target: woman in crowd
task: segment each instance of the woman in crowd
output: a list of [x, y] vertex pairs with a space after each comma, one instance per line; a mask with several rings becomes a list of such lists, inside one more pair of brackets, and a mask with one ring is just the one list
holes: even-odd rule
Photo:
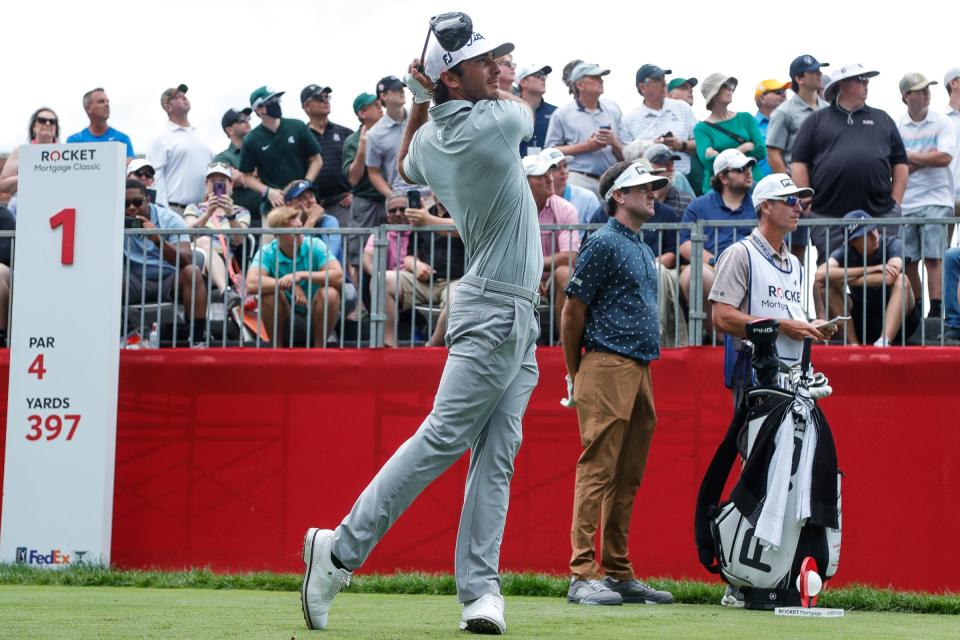
[[[51, 108], [41, 107], [32, 114], [28, 126], [28, 140], [30, 144], [55, 144], [59, 142], [59, 121], [57, 115]], [[9, 156], [0, 175], [0, 198], [13, 196], [17, 190], [19, 147], [15, 147]], [[15, 214], [15, 203], [11, 202], [10, 210]]]

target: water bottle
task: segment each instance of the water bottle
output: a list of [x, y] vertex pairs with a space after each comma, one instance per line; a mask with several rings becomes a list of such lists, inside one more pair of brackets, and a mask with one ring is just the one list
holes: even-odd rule
[[159, 337], [157, 324], [155, 321], [152, 325], [151, 330], [148, 337], [148, 348], [159, 348]]

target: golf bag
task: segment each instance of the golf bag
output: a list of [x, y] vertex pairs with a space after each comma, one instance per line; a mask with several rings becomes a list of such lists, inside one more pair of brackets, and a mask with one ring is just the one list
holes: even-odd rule
[[[734, 417], [708, 468], [698, 494], [694, 526], [699, 559], [708, 571], [720, 574], [723, 579], [743, 592], [746, 608], [769, 608], [800, 605], [800, 593], [796, 584], [804, 558], [813, 557], [825, 582], [836, 573], [839, 561], [841, 531], [840, 512], [840, 477], [833, 437], [826, 419], [808, 392], [810, 340], [806, 341], [800, 365], [788, 370], [779, 360], [775, 346], [779, 324], [774, 320], [759, 320], [748, 325], [736, 372], [735, 398], [737, 403]], [[720, 502], [724, 486], [738, 453], [743, 462], [741, 475], [726, 501]]]

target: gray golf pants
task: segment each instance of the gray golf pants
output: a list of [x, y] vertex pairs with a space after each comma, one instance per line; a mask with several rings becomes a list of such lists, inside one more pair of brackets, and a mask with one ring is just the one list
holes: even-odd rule
[[459, 601], [468, 602], [488, 593], [500, 593], [499, 564], [500, 547], [509, 500], [509, 486], [522, 436], [521, 419], [538, 378], [535, 348], [540, 327], [534, 301], [496, 292], [462, 281], [458, 286], [449, 314], [446, 340], [449, 352], [432, 410], [413, 436], [400, 446], [358, 498], [351, 511], [338, 528], [333, 553], [350, 569], [359, 568], [385, 533], [422, 490], [470, 449], [471, 455], [456, 546], [455, 568]]

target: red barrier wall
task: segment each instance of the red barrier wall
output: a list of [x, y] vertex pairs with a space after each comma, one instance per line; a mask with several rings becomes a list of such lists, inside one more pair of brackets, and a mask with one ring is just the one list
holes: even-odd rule
[[[445, 357], [444, 350], [310, 351], [210, 350], [122, 352], [113, 543], [113, 563], [122, 567], [209, 566], [216, 570], [300, 571], [299, 546], [306, 526], [334, 527], [378, 468], [429, 411]], [[844, 473], [843, 551], [837, 582], [864, 582], [923, 590], [960, 589], [960, 442], [955, 391], [960, 375], [960, 351], [953, 349], [822, 348], [814, 354], [818, 368], [829, 376], [836, 395], [821, 403], [834, 431]], [[648, 467], [633, 516], [631, 554], [640, 575], [709, 578], [697, 562], [692, 531], [693, 505], [701, 477], [731, 416], [731, 401], [720, 381], [721, 353], [714, 349], [668, 350], [652, 369], [659, 420]], [[540, 350], [541, 381], [528, 407], [502, 555], [503, 569], [565, 573], [568, 559], [573, 476], [580, 446], [575, 412], [558, 405], [564, 390], [562, 352], [556, 347]], [[462, 460], [421, 496], [376, 549], [363, 570], [389, 572], [399, 568], [451, 572], [456, 528], [466, 467]]]

